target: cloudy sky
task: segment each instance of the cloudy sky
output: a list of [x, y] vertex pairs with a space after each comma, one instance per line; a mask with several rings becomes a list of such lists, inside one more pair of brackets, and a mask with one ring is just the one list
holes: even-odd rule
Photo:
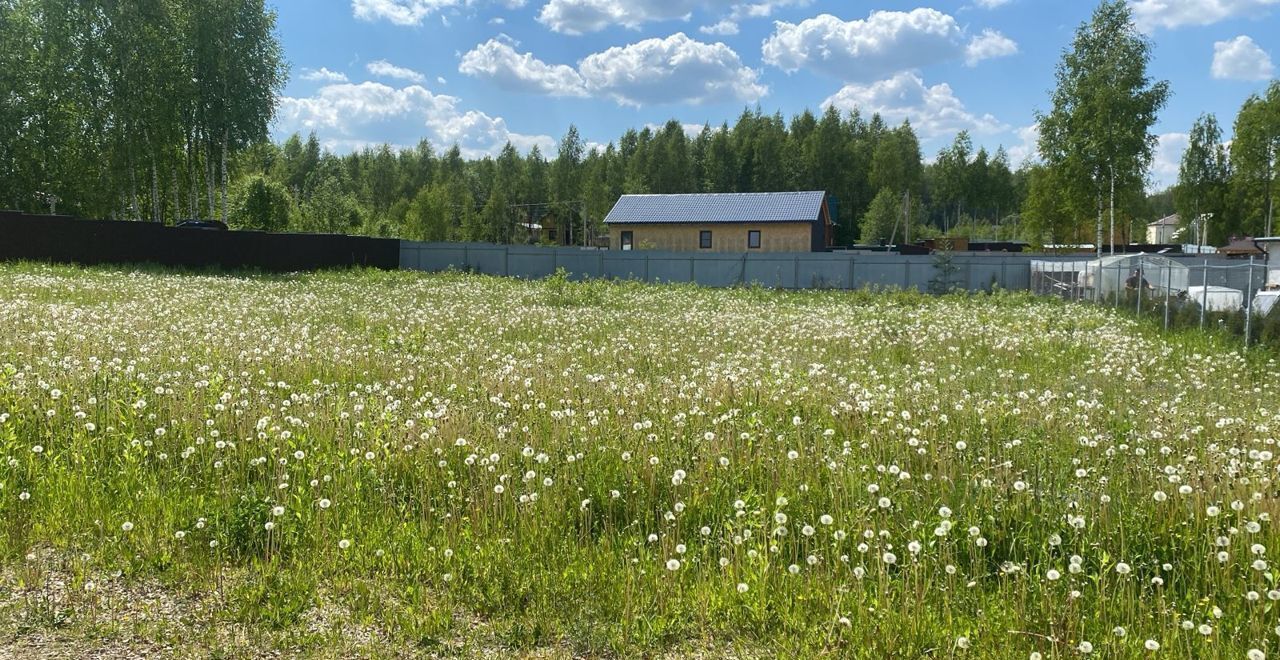
[[[523, 151], [536, 144], [548, 155], [571, 122], [589, 143], [608, 143], [627, 129], [676, 119], [690, 127], [731, 122], [747, 105], [790, 116], [808, 107], [818, 113], [828, 105], [880, 113], [893, 124], [909, 118], [929, 159], [961, 129], [969, 130], [977, 144], [1008, 147], [1016, 164], [1034, 152], [1034, 111], [1047, 109], [1056, 61], [1095, 5], [1083, 0], [973, 0], [921, 2], [828, 0], [275, 0], [280, 31], [292, 72], [275, 128], [277, 138], [314, 130], [325, 144], [339, 153], [371, 144], [415, 145], [423, 136], [442, 149], [457, 142], [470, 157], [496, 152], [509, 140]], [[1214, 112], [1228, 129], [1242, 101], [1276, 75], [1272, 57], [1280, 57], [1280, 0], [1130, 0], [1140, 28], [1155, 41], [1152, 75], [1171, 81], [1174, 96], [1156, 128], [1162, 144], [1151, 176], [1156, 187], [1172, 182], [1191, 122], [1202, 112]]]

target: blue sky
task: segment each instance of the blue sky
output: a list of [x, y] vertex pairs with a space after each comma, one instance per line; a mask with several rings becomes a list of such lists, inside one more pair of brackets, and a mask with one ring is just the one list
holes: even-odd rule
[[[808, 107], [818, 113], [827, 105], [881, 112], [892, 124], [910, 118], [929, 160], [961, 130], [969, 130], [976, 144], [1008, 148], [1016, 164], [1034, 153], [1034, 111], [1047, 109], [1055, 65], [1078, 25], [1089, 18], [1094, 2], [1035, 0], [979, 0], [930, 2], [791, 0], [275, 0], [280, 32], [292, 71], [274, 130], [277, 137], [314, 130], [325, 145], [339, 153], [381, 142], [407, 147], [426, 137], [441, 150], [457, 142], [470, 157], [499, 151], [508, 139], [523, 151], [537, 144], [551, 158], [555, 142], [572, 122], [589, 143], [606, 144], [627, 129], [676, 119], [690, 127], [732, 121], [748, 105], [789, 117]], [[1173, 96], [1154, 130], [1162, 139], [1150, 178], [1156, 188], [1172, 182], [1191, 122], [1202, 112], [1213, 112], [1228, 129], [1242, 101], [1276, 75], [1272, 57], [1280, 54], [1280, 0], [1130, 0], [1137, 23], [1155, 44], [1151, 75], [1171, 81]]]

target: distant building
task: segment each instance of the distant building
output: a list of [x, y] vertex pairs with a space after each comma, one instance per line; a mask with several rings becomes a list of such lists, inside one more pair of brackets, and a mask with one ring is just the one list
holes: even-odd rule
[[1181, 219], [1177, 214], [1173, 214], [1151, 223], [1147, 224], [1147, 244], [1162, 245], [1176, 243], [1182, 232]]
[[604, 219], [610, 231], [610, 248], [622, 250], [656, 249], [680, 251], [733, 252], [802, 252], [823, 251], [832, 245], [833, 229], [826, 192], [807, 192], [676, 194], [670, 195], [623, 195]]
[[1227, 245], [1218, 249], [1218, 253], [1228, 257], [1265, 257], [1267, 253], [1263, 250], [1253, 238], [1246, 237], [1242, 238], [1232, 236]]

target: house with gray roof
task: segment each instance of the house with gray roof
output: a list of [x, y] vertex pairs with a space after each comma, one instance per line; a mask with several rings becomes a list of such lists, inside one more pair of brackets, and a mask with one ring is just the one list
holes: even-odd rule
[[1183, 233], [1181, 219], [1177, 214], [1173, 214], [1147, 224], [1146, 237], [1147, 243], [1161, 245], [1174, 243]]
[[827, 196], [823, 191], [802, 192], [669, 194], [665, 195], [622, 195], [605, 219], [612, 249], [627, 250], [653, 249], [681, 251], [726, 252], [809, 252], [826, 250], [832, 245], [833, 229]]

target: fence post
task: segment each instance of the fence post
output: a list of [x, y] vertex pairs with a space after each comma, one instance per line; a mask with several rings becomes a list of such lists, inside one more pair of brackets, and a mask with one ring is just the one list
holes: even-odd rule
[[1137, 295], [1136, 312], [1140, 317], [1141, 311], [1142, 293], [1145, 283], [1146, 285], [1145, 274], [1145, 261], [1140, 258], [1139, 276], [1139, 280], [1137, 283]]
[[507, 245], [503, 247], [504, 253], [504, 270], [503, 275], [509, 277], [510, 275], [510, 266], [509, 262], [510, 254], [509, 255], [511, 245]]
[[800, 260], [799, 253], [793, 255], [794, 260], [793, 277], [793, 288], [797, 290], [801, 288], [799, 280]]
[[[1096, 303], [1100, 302], [1102, 298], [1102, 278], [1107, 274], [1107, 270], [1102, 265], [1102, 248], [1098, 247], [1098, 274], [1093, 279], [1093, 302]], [[1101, 239], [1098, 246], [1102, 246]]]
[[1248, 268], [1248, 287], [1244, 294], [1245, 313], [1246, 317], [1245, 322], [1245, 350], [1247, 351], [1250, 343], [1252, 308], [1250, 297], [1253, 290], [1254, 257], [1250, 255], [1250, 260]]
[[1164, 328], [1167, 333], [1169, 326], [1169, 312], [1171, 293], [1171, 269], [1167, 264], [1165, 268], [1166, 274], [1166, 284], [1164, 292], [1165, 297], [1164, 314]]
[[649, 282], [650, 269], [649, 266], [649, 255], [647, 250], [644, 255], [644, 281]]
[[1204, 329], [1207, 300], [1207, 275], [1209, 266], [1207, 257], [1204, 261], [1202, 276], [1202, 297], [1199, 322], [1200, 322], [1200, 330]]
[[855, 267], [855, 261], [852, 255], [848, 256], [849, 268], [849, 277], [846, 289], [847, 288], [851, 290], [854, 289]]

